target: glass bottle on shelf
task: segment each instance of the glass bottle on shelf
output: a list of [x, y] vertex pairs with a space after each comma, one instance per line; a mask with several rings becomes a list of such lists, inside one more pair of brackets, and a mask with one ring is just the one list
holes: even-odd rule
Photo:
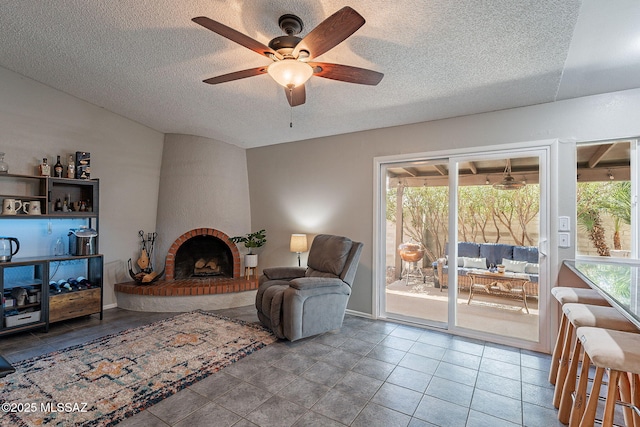
[[73, 157], [73, 155], [69, 155], [69, 158], [67, 170], [67, 178], [75, 178], [75, 165]]
[[48, 164], [48, 160], [47, 158], [43, 158], [42, 162], [39, 169], [40, 169], [40, 175], [43, 176], [50, 176], [51, 174], [50, 165]]
[[8, 170], [9, 166], [4, 160], [5, 153], [1, 152], [0, 153], [0, 173], [8, 173]]
[[63, 167], [60, 161], [60, 157], [58, 154], [56, 163], [54, 166], [54, 176], [57, 177], [63, 177]]
[[54, 248], [54, 256], [60, 256], [65, 255], [63, 240], [62, 236], [60, 236], [56, 241]]

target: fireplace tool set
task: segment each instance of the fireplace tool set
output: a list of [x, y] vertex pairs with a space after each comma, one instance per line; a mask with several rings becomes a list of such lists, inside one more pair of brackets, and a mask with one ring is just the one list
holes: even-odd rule
[[141, 250], [140, 257], [137, 259], [136, 264], [138, 268], [138, 272], [134, 271], [135, 267], [133, 266], [131, 257], [128, 261], [129, 275], [136, 281], [142, 283], [151, 283], [159, 279], [164, 273], [164, 269], [160, 272], [153, 271], [153, 253], [157, 236], [156, 232], [145, 234], [143, 230], [139, 230], [138, 234], [141, 240]]

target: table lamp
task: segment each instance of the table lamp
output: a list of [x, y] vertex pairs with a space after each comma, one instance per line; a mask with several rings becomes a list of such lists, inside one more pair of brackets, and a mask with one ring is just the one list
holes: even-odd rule
[[307, 244], [307, 238], [306, 234], [292, 234], [290, 244], [290, 251], [297, 253], [298, 259], [298, 265], [301, 266], [300, 253], [308, 251]]

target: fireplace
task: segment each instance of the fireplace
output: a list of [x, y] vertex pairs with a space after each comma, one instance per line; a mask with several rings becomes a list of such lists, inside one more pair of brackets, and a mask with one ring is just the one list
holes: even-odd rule
[[165, 278], [149, 284], [143, 284], [136, 282], [116, 283], [114, 287], [118, 301], [118, 306], [122, 308], [137, 311], [172, 312], [184, 312], [198, 309], [209, 310], [247, 306], [255, 303], [255, 297], [259, 284], [258, 276], [240, 277], [240, 258], [238, 249], [225, 233], [209, 228], [199, 228], [184, 233], [170, 246], [165, 265]]
[[199, 228], [187, 232], [174, 241], [168, 252], [165, 269], [166, 280], [170, 280], [206, 278], [235, 278], [240, 276], [240, 261], [239, 252], [236, 246], [225, 233], [211, 228]]
[[232, 260], [232, 253], [228, 246], [221, 240], [213, 236], [205, 235], [200, 235], [192, 238], [183, 243], [178, 249], [175, 255], [174, 268], [174, 279], [181, 279], [203, 277], [233, 277]]

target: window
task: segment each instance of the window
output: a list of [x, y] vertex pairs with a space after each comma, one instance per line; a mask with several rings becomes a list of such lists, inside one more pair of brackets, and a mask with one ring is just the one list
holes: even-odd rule
[[638, 240], [635, 195], [638, 188], [635, 157], [637, 140], [633, 139], [577, 144], [577, 184], [576, 205], [577, 239], [576, 256], [584, 256], [638, 259], [637, 244]]

